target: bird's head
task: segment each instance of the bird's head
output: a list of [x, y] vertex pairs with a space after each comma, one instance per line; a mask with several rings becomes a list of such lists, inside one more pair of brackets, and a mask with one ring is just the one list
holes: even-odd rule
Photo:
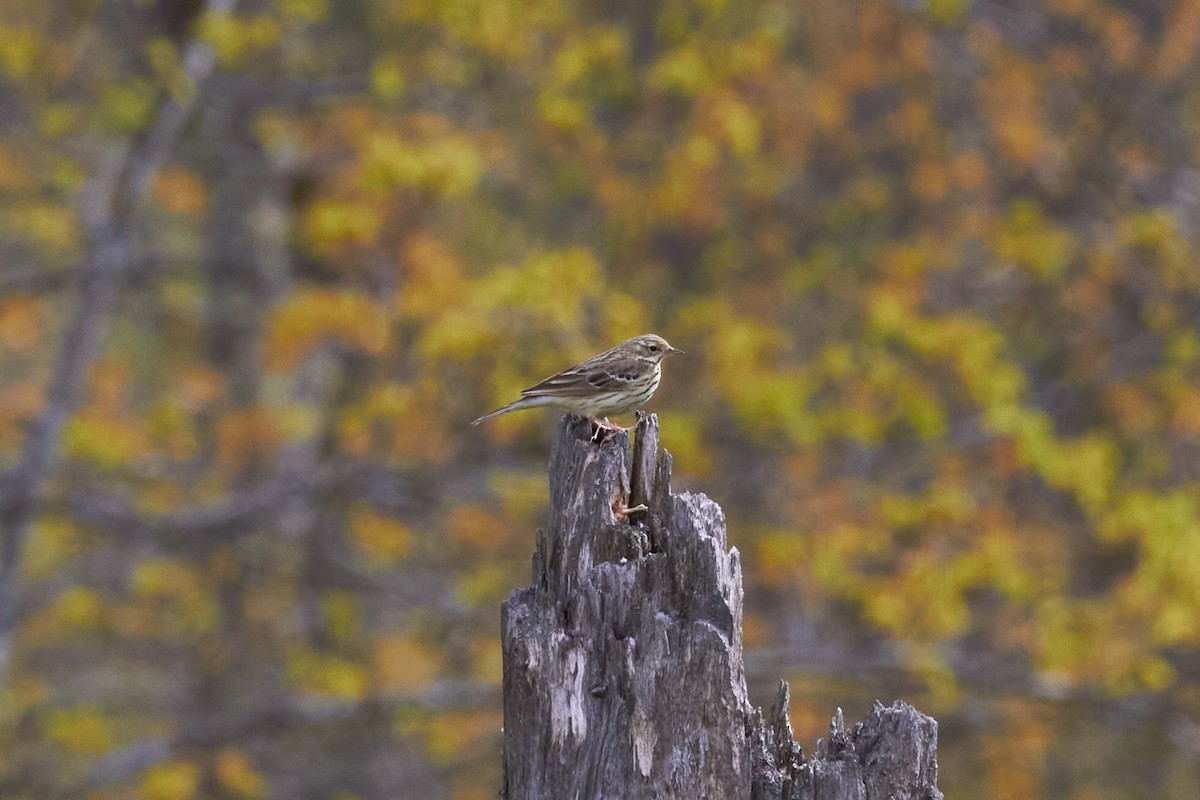
[[652, 334], [647, 334], [630, 339], [624, 345], [638, 357], [658, 363], [669, 354], [682, 354], [683, 351], [672, 346], [662, 337]]

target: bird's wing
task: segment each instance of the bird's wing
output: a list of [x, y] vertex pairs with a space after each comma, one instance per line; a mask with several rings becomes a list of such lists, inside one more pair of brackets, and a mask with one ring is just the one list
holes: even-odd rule
[[575, 367], [563, 371], [521, 392], [526, 397], [543, 395], [566, 396], [580, 396], [598, 392], [617, 391], [633, 382], [636, 378], [635, 363], [628, 359], [614, 359], [610, 350], [592, 358]]

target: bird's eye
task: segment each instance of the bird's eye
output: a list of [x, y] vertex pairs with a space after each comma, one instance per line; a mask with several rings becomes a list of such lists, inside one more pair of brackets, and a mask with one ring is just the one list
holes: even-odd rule
[[657, 352], [659, 349], [658, 345], [653, 344], [649, 344], [648, 349], [652, 352]]

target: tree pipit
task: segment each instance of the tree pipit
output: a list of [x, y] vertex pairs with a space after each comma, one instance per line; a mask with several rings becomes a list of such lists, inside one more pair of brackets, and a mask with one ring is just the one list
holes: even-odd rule
[[630, 339], [577, 365], [564, 370], [521, 392], [519, 399], [475, 420], [473, 425], [511, 411], [546, 406], [555, 406], [590, 419], [596, 428], [595, 438], [599, 438], [602, 430], [624, 430], [606, 420], [608, 416], [627, 413], [636, 409], [651, 398], [659, 384], [661, 376], [661, 361], [669, 354], [683, 353], [658, 335], [648, 334]]

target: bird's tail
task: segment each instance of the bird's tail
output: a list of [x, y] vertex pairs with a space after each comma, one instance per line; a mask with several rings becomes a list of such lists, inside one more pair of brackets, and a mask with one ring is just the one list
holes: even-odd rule
[[477, 426], [486, 421], [512, 410], [512, 403], [482, 416], [474, 420], [471, 424], [473, 426]]
[[522, 398], [499, 408], [474, 420], [470, 425], [476, 426], [488, 420], [511, 411], [526, 407], [522, 402], [525, 398]]
[[476, 426], [490, 419], [509, 412], [529, 408], [533, 408], [551, 404], [551, 400], [547, 398], [539, 396], [526, 396], [518, 399], [474, 420], [471, 425]]

